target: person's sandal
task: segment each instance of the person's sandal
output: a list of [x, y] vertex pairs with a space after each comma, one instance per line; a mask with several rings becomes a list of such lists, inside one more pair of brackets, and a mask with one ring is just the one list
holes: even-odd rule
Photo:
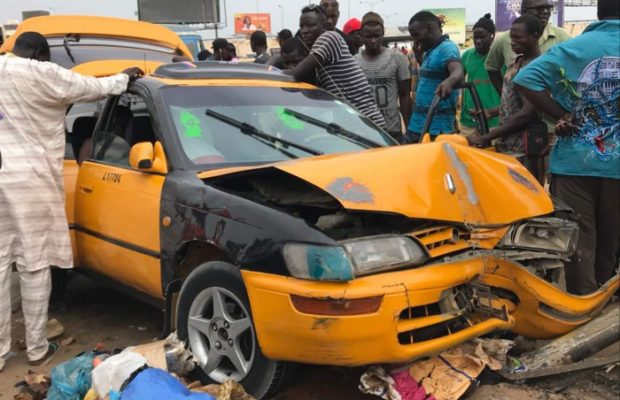
[[60, 345], [56, 342], [49, 342], [48, 345], [48, 350], [45, 356], [39, 360], [29, 361], [30, 366], [39, 366], [46, 365], [57, 353], [60, 348]]

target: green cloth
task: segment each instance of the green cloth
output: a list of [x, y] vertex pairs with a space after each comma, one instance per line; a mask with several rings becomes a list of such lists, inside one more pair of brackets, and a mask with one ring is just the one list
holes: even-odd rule
[[[511, 47], [511, 43], [509, 31], [497, 34], [488, 54], [486, 61], [486, 69], [490, 71], [499, 71], [513, 63], [516, 56]], [[539, 42], [542, 53], [546, 53], [549, 49], [555, 45], [565, 41], [571, 39], [570, 35], [562, 29], [554, 26], [549, 23], [545, 28]]]
[[[500, 103], [500, 97], [490, 81], [487, 70], [485, 68], [486, 55], [482, 56], [475, 51], [474, 47], [465, 51], [462, 56], [462, 61], [466, 74], [466, 82], [472, 82], [478, 93], [484, 109], [489, 109], [498, 107]], [[477, 123], [470, 114], [469, 111], [475, 109], [474, 103], [469, 90], [464, 90], [463, 99], [463, 106], [461, 112], [460, 123], [464, 126], [471, 128], [479, 127]], [[488, 121], [489, 129], [498, 126], [500, 118], [496, 117]]]

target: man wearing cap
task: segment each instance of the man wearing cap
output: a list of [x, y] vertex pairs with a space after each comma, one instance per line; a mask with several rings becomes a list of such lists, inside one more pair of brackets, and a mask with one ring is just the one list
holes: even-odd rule
[[411, 114], [412, 106], [410, 93], [411, 87], [411, 73], [407, 59], [398, 49], [391, 49], [383, 47], [384, 29], [384, 21], [380, 16], [372, 11], [363, 16], [361, 23], [361, 31], [365, 50], [355, 56], [358, 63], [364, 72], [371, 87], [378, 106], [386, 121], [386, 131], [395, 139], [401, 143], [403, 137], [402, 128], [403, 124], [401, 118], [408, 123]]
[[361, 31], [362, 26], [361, 25], [361, 21], [356, 18], [351, 18], [353, 19], [348, 20], [343, 27], [343, 32], [350, 37], [353, 42], [355, 46], [355, 54], [359, 53], [359, 48], [363, 47], [363, 41]]
[[[539, 45], [542, 53], [546, 52], [555, 45], [570, 39], [570, 35], [560, 28], [552, 25], [549, 21], [553, 7], [554, 7], [549, 0], [523, 0], [521, 4], [521, 15], [531, 15], [539, 19], [544, 28], [543, 34], [539, 40]], [[486, 69], [489, 71], [489, 76], [498, 93], [502, 93], [503, 77], [502, 71], [514, 62], [516, 56], [512, 49], [509, 31], [498, 34], [490, 49], [485, 64]]]
[[[482, 18], [474, 25], [473, 34], [474, 48], [466, 50], [462, 56], [462, 61], [466, 76], [466, 82], [472, 83], [475, 87], [479, 95], [484, 110], [496, 110], [495, 115], [488, 121], [489, 129], [498, 126], [499, 122], [497, 116], [497, 112], [500, 102], [500, 97], [491, 82], [485, 64], [488, 53], [495, 36], [495, 25], [489, 13]], [[465, 136], [480, 134], [479, 127], [477, 122], [470, 112], [474, 109], [474, 104], [470, 92], [465, 89], [462, 100], [462, 110], [460, 120], [460, 132]]]
[[339, 4], [337, 0], [321, 0], [320, 4], [323, 8], [325, 12], [326, 20], [326, 28], [328, 31], [332, 31], [336, 32], [341, 35], [347, 44], [349, 51], [352, 55], [356, 54], [358, 51], [358, 47], [354, 44], [353, 39], [342, 31], [337, 28], [337, 26], [340, 14], [339, 9]]

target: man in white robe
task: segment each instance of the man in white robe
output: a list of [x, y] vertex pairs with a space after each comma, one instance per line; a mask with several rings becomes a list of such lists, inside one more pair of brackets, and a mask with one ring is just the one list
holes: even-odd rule
[[57, 346], [46, 340], [47, 311], [51, 287], [50, 266], [68, 269], [73, 267], [72, 251], [64, 205], [63, 162], [65, 147], [64, 119], [68, 106], [74, 103], [99, 100], [109, 95], [118, 95], [126, 90], [130, 79], [142, 74], [138, 68], [131, 68], [118, 75], [104, 78], [87, 77], [70, 71], [50, 62], [50, 50], [45, 38], [36, 32], [25, 32], [17, 38], [13, 52], [0, 56], [0, 152], [1, 156], [0, 177], [0, 358], [0, 366], [10, 350], [11, 342], [10, 278], [12, 265], [16, 265], [19, 276], [26, 335], [27, 355], [32, 364], [40, 364], [57, 350]]

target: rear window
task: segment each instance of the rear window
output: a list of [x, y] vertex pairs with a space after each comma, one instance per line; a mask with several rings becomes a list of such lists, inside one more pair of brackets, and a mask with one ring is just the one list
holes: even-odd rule
[[51, 61], [65, 68], [71, 69], [77, 65], [88, 62], [109, 59], [118, 59], [163, 62], [167, 63], [171, 62], [174, 55], [174, 49], [138, 41], [109, 39], [91, 38], [69, 37], [65, 40], [64, 38], [51, 38], [47, 40], [50, 44], [51, 56]]

